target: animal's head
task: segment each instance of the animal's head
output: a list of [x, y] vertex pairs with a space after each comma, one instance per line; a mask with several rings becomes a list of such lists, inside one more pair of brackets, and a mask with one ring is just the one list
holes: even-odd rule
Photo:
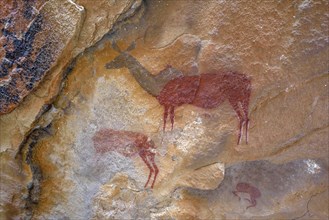
[[127, 57], [130, 56], [127, 52], [128, 52], [134, 49], [135, 47], [135, 42], [132, 42], [130, 46], [124, 51], [121, 51], [117, 44], [114, 42], [112, 43], [112, 47], [115, 51], [119, 52], [119, 55], [113, 59], [113, 60], [105, 65], [106, 68], [109, 69], [117, 69], [121, 68], [126, 67]]

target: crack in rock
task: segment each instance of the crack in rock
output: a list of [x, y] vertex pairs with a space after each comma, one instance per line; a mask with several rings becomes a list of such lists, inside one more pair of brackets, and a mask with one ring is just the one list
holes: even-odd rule
[[16, 157], [21, 160], [21, 164], [23, 159], [24, 150], [26, 152], [25, 161], [29, 166], [32, 174], [32, 180], [27, 186], [28, 194], [25, 200], [25, 211], [26, 219], [32, 219], [33, 215], [33, 211], [34, 207], [38, 204], [40, 196], [41, 190], [41, 182], [43, 181], [43, 177], [42, 170], [38, 163], [37, 164], [33, 157], [33, 152], [39, 140], [47, 136], [51, 135], [51, 124], [48, 124], [47, 126], [34, 129], [26, 138], [21, 145]]
[[308, 200], [306, 207], [306, 212], [302, 215], [298, 217], [291, 219], [294, 220], [300, 219], [302, 218], [308, 214], [310, 214], [309, 205], [310, 202], [313, 198], [314, 197], [324, 192], [318, 192], [320, 193], [316, 193], [312, 195], [311, 196]]

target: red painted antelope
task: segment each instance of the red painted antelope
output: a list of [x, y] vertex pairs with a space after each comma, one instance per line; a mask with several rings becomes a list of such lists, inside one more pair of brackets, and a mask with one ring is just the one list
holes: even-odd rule
[[163, 121], [163, 130], [165, 130], [168, 115], [171, 122], [171, 128], [173, 128], [174, 122], [174, 114], [175, 108], [184, 104], [191, 104], [206, 109], [216, 108], [226, 100], [230, 103], [239, 120], [238, 144], [240, 144], [244, 127], [245, 129], [246, 144], [248, 141], [248, 133], [249, 121], [248, 112], [251, 89], [251, 81], [246, 75], [239, 73], [230, 71], [226, 72], [217, 72], [203, 73], [199, 75], [191, 76], [185, 76], [178, 70], [169, 66], [155, 76], [148, 71], [132, 56], [127, 52], [134, 49], [134, 43], [129, 46], [127, 50], [122, 52], [114, 42], [112, 47], [120, 54], [113, 60], [105, 65], [107, 69], [127, 68], [144, 90], [156, 97], [160, 104], [164, 107]]
[[155, 159], [155, 150], [156, 148], [153, 141], [145, 135], [140, 133], [128, 131], [121, 131], [110, 129], [105, 129], [105, 128], [96, 132], [92, 139], [93, 139], [95, 149], [97, 154], [102, 154], [107, 152], [114, 151], [119, 153], [126, 157], [132, 157], [138, 154], [142, 159], [147, 166], [150, 171], [149, 174], [148, 179], [144, 187], [147, 187], [148, 184], [153, 173], [154, 173], [154, 177], [151, 186], [153, 188], [157, 175], [159, 171], [154, 159]]

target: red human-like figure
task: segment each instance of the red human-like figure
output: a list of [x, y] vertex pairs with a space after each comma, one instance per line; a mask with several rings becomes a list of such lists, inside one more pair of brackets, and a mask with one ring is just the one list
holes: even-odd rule
[[156, 148], [153, 141], [145, 135], [140, 133], [128, 131], [121, 131], [110, 129], [102, 129], [97, 131], [93, 138], [94, 146], [96, 153], [102, 154], [107, 152], [114, 151], [119, 153], [126, 157], [132, 157], [138, 154], [150, 170], [149, 174], [148, 179], [144, 187], [147, 187], [148, 184], [153, 173], [154, 173], [154, 178], [152, 183], [151, 188], [153, 188], [157, 175], [159, 171], [156, 165], [155, 160], [155, 150]]
[[239, 125], [238, 144], [240, 143], [243, 128], [245, 125], [246, 139], [246, 143], [248, 143], [248, 129], [249, 125], [248, 110], [249, 102], [251, 91], [251, 81], [246, 75], [234, 72], [226, 72], [224, 73], [205, 73], [198, 76], [184, 76], [173, 79], [166, 84], [160, 93], [157, 98], [160, 104], [164, 106], [164, 114], [163, 119], [164, 121], [163, 130], [165, 130], [168, 115], [170, 116], [171, 126], [173, 129], [174, 119], [174, 112], [175, 108], [184, 104], [191, 104], [206, 109], [211, 109], [217, 107], [227, 99], [239, 118]]
[[247, 206], [246, 210], [247, 209], [251, 207], [255, 207], [257, 204], [257, 203], [256, 199], [260, 197], [261, 195], [261, 191], [260, 193], [259, 189], [247, 183], [241, 182], [236, 185], [236, 191], [232, 191], [232, 192], [234, 195], [239, 197], [239, 200], [241, 200], [241, 197], [237, 194], [240, 193], [248, 193], [250, 197], [250, 199], [245, 198], [247, 199], [246, 200], [250, 202], [251, 205]]

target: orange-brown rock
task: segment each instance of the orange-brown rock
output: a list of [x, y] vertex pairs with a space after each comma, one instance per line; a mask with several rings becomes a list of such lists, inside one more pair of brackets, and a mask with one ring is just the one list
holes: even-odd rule
[[[1, 116], [1, 157], [4, 170], [1, 174], [1, 183], [6, 191], [4, 199], [0, 201], [2, 217], [29, 217], [37, 219], [265, 219], [328, 219], [328, 213], [328, 110], [328, 70], [327, 66], [328, 44], [327, 40], [328, 20], [326, 1], [300, 0], [292, 2], [214, 1], [99, 1], [101, 6], [86, 1], [78, 0], [74, 2], [85, 9], [85, 17], [67, 52], [36, 90], [11, 113]], [[102, 142], [102, 151], [95, 147], [95, 137], [101, 130], [118, 131], [114, 134], [141, 134], [153, 141], [151, 153], [159, 170], [153, 189], [144, 185], [153, 173], [149, 165], [153, 159], [135, 156], [136, 142], [125, 141], [126, 136], [102, 136], [110, 146]], [[229, 75], [239, 73], [251, 81], [243, 87], [226, 76], [221, 83], [210, 77], [202, 88], [204, 100], [194, 100], [202, 82], [201, 75], [207, 73]], [[200, 80], [193, 91], [189, 89], [176, 90], [187, 77], [192, 76]], [[164, 87], [169, 95], [173, 90], [180, 93], [165, 97], [171, 105], [167, 112], [159, 97]], [[84, 51], [70, 67], [65, 79], [60, 76], [68, 61], [80, 51]], [[246, 91], [251, 91], [248, 105], [243, 104]], [[128, 19], [132, 10], [138, 8], [140, 13]], [[63, 87], [57, 97], [53, 99], [62, 81]], [[194, 103], [216, 103], [210, 107]], [[19, 183], [14, 189], [7, 185], [13, 182]], [[167, 116], [167, 129], [163, 130], [164, 121]], [[241, 130], [242, 142], [236, 142]], [[23, 213], [21, 208], [24, 204], [28, 207]], [[110, 34], [98, 41], [110, 29]], [[44, 102], [50, 104], [41, 111]], [[248, 144], [244, 139], [248, 129]], [[23, 142], [17, 155], [14, 161], [18, 147]], [[86, 51], [84, 46], [94, 45]], [[18, 175], [19, 167], [23, 172]], [[169, 126], [175, 120], [173, 128]]]
[[[0, 78], [1, 76], [0, 87], [1, 91], [0, 95], [0, 113], [4, 114], [13, 110], [22, 100], [26, 96], [36, 87], [45, 76], [48, 71], [55, 65], [57, 60], [62, 56], [64, 50], [68, 48], [73, 38], [79, 30], [83, 17], [83, 9], [74, 4], [67, 2], [53, 1], [49, 1], [42, 6], [33, 20], [31, 20], [31, 16], [27, 16], [28, 10], [33, 10], [33, 5], [27, 3], [23, 6], [24, 10], [23, 17], [30, 21], [29, 27], [16, 28], [10, 26], [19, 26], [21, 23], [12, 18], [21, 16], [18, 12], [9, 14], [5, 19], [5, 24], [2, 30], [4, 47], [5, 53], [0, 62]], [[70, 17], [70, 19], [65, 18]]]
[[[88, 46], [87, 44], [74, 52], [84, 23], [90, 14], [86, 15], [85, 11], [89, 6], [84, 7], [76, 4], [71, 1], [62, 0], [60, 1], [10, 1], [1, 2], [1, 9], [4, 13], [1, 12], [1, 18], [11, 17], [14, 25], [7, 25], [6, 28], [17, 35], [15, 36], [21, 40], [29, 29], [35, 20], [37, 15], [43, 14], [49, 25], [43, 28], [47, 29], [43, 36], [41, 33], [35, 36], [40, 47], [44, 42], [46, 37], [50, 38], [46, 42], [58, 42], [59, 46], [52, 50], [57, 53], [53, 61], [53, 66], [44, 77], [41, 84], [34, 82], [34, 88], [28, 91], [24, 90], [25, 86], [21, 76], [14, 65], [14, 76], [19, 79], [22, 86], [18, 88], [13, 92], [21, 92], [26, 97], [20, 105], [8, 105], [11, 109], [15, 108], [12, 112], [2, 115], [0, 121], [0, 143], [2, 170], [12, 170], [9, 165], [13, 164], [20, 169], [20, 161], [15, 156], [24, 145], [24, 141], [29, 134], [33, 131], [35, 127], [46, 126], [53, 120], [57, 111], [51, 108], [51, 104], [60, 90], [65, 70], [72, 58]], [[23, 215], [25, 211], [24, 207], [25, 199], [28, 195], [27, 185], [31, 181], [29, 185], [33, 186], [31, 171], [28, 164], [24, 163], [25, 159], [23, 158], [24, 171], [11, 173], [0, 172], [1, 184], [13, 179], [17, 180], [17, 188], [14, 188], [9, 185], [1, 186], [1, 193], [5, 192], [6, 196], [0, 198], [0, 216], [6, 218]], [[134, 9], [138, 9], [138, 4], [131, 8], [128, 4], [134, 5], [129, 1], [126, 6], [122, 1], [121, 6], [116, 8], [116, 17], [126, 18], [134, 14]], [[99, 26], [101, 31], [97, 36], [99, 40], [102, 33], [104, 34], [110, 30], [107, 27], [111, 28], [118, 20], [110, 16], [103, 21], [106, 26]], [[1, 19], [1, 43], [0, 55], [1, 59], [5, 58], [6, 52], [3, 46], [7, 41], [3, 33], [6, 21]], [[43, 54], [36, 51], [39, 49], [36, 43], [32, 48], [35, 53], [30, 58], [35, 60], [35, 63], [43, 64], [36, 70], [40, 70], [46, 66], [41, 62], [46, 61], [39, 58]], [[8, 88], [11, 76], [0, 77], [0, 87], [4, 89]], [[0, 97], [2, 101], [6, 98], [5, 94], [1, 92]], [[26, 59], [15, 59], [15, 62], [26, 62]], [[48, 111], [46, 118], [39, 116]], [[21, 202], [12, 203], [14, 198]], [[30, 76], [37, 77], [36, 71]], [[10, 109], [6, 107], [0, 108], [5, 111]], [[14, 94], [7, 99], [15, 98]], [[43, 120], [41, 124], [35, 120]], [[23, 13], [28, 13], [28, 19]], [[52, 57], [47, 55], [45, 58], [49, 59]], [[55, 45], [53, 45], [47, 49], [52, 49]], [[12, 49], [10, 44], [7, 49]], [[2, 70], [0, 74], [5, 74]], [[15, 2], [19, 5], [16, 7]], [[114, 7], [112, 11], [114, 13]]]

